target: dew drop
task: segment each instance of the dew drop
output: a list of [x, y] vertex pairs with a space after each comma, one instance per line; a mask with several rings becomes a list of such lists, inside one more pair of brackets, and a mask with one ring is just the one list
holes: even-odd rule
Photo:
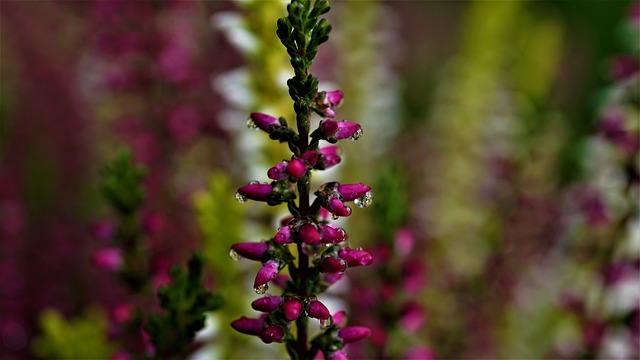
[[371, 191], [368, 191], [361, 197], [354, 200], [354, 202], [358, 207], [362, 208], [366, 208], [370, 206], [373, 202], [373, 195]]
[[325, 320], [321, 320], [319, 321], [320, 327], [321, 329], [325, 329], [333, 325], [334, 324], [333, 317], [331, 316], [329, 316], [329, 318]]
[[259, 295], [264, 295], [267, 291], [269, 288], [269, 287], [268, 283], [265, 283], [254, 288], [255, 293]]
[[360, 128], [349, 138], [354, 141], [359, 139], [363, 136], [363, 132], [362, 128]]
[[235, 199], [240, 203], [245, 203], [247, 200], [247, 198], [241, 194], [237, 192], [235, 195]]
[[235, 250], [231, 249], [230, 248], [229, 255], [233, 261], [238, 261], [242, 258], [241, 257]]
[[254, 185], [261, 184], [261, 182], [257, 180], [253, 180], [249, 182], [248, 185]]
[[339, 218], [339, 216], [335, 214], [334, 215], [332, 212], [331, 217], [333, 220], [338, 220]]
[[248, 118], [247, 122], [246, 124], [249, 129], [258, 130], [258, 126], [255, 123], [251, 118]]

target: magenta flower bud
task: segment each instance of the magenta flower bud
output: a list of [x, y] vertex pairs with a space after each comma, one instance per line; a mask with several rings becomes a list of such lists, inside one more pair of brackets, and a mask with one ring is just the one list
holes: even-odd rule
[[284, 226], [278, 231], [274, 237], [274, 240], [277, 244], [282, 245], [292, 243], [291, 230], [292, 229], [288, 226]]
[[276, 118], [272, 116], [256, 112], [250, 113], [250, 119], [254, 126], [270, 134], [275, 128], [281, 127], [280, 121]]
[[320, 156], [319, 160], [321, 169], [327, 169], [333, 167], [341, 162], [341, 157], [339, 156], [340, 148], [337, 146], [327, 146], [319, 149]]
[[248, 184], [238, 189], [237, 193], [244, 197], [256, 201], [267, 201], [273, 189], [270, 184]]
[[235, 321], [231, 322], [231, 327], [237, 331], [244, 334], [250, 335], [254, 335], [258, 336], [261, 335], [265, 328], [265, 324], [263, 319], [261, 318], [256, 319], [243, 316]]
[[270, 260], [264, 263], [262, 267], [258, 272], [255, 279], [254, 284], [254, 288], [256, 288], [267, 283], [272, 280], [277, 276], [279, 269], [279, 262], [274, 260]]
[[231, 246], [231, 249], [241, 256], [247, 259], [252, 260], [259, 261], [262, 259], [262, 255], [267, 251], [269, 247], [267, 243], [261, 242], [245, 242], [241, 243], [237, 243]]
[[324, 282], [330, 285], [331, 285], [335, 283], [341, 279], [345, 273], [346, 272], [338, 272], [336, 273], [328, 273], [324, 274], [323, 279]]
[[336, 258], [329, 256], [323, 258], [321, 262], [321, 266], [322, 270], [326, 273], [340, 273], [345, 271], [347, 266], [345, 260], [338, 258]]
[[323, 113], [324, 117], [331, 118], [335, 118], [337, 114], [335, 112], [332, 108], [328, 107], [323, 109]]
[[341, 350], [338, 350], [331, 353], [327, 354], [326, 355], [326, 359], [331, 360], [349, 360], [345, 353]]
[[318, 160], [318, 159], [320, 155], [317, 151], [313, 150], [308, 150], [302, 154], [301, 157], [304, 160], [311, 166], [314, 166]]
[[286, 300], [283, 306], [283, 315], [288, 321], [292, 321], [298, 318], [302, 311], [302, 302], [295, 298], [290, 298]]
[[306, 223], [301, 225], [298, 229], [298, 238], [306, 244], [311, 245], [316, 245], [320, 243], [320, 234], [317, 229], [315, 225], [308, 223]]
[[105, 249], [98, 250], [92, 255], [91, 260], [92, 264], [98, 268], [110, 271], [118, 271], [121, 267], [123, 263], [123, 258], [120, 249], [116, 248], [107, 248]]
[[267, 296], [254, 300], [251, 304], [252, 308], [257, 311], [266, 312], [271, 312], [275, 310], [281, 305], [282, 299], [280, 296]]
[[331, 107], [338, 107], [342, 104], [344, 95], [342, 91], [340, 90], [336, 90], [334, 91], [327, 91], [325, 94], [325, 99], [329, 102]]
[[321, 129], [326, 138], [335, 138], [336, 140], [340, 140], [349, 138], [356, 139], [359, 135], [362, 130], [361, 126], [357, 123], [345, 121], [324, 120], [320, 124]]
[[371, 330], [366, 327], [356, 326], [347, 327], [341, 328], [338, 332], [338, 337], [346, 344], [356, 342], [365, 338], [371, 335]]
[[332, 197], [328, 202], [327, 206], [327, 210], [333, 214], [337, 216], [347, 217], [350, 216], [352, 211], [350, 207], [345, 205], [341, 200], [335, 197]]
[[342, 184], [338, 186], [338, 191], [342, 197], [344, 202], [352, 201], [359, 198], [363, 197], [363, 196], [372, 189], [370, 187], [362, 183], [356, 184]]
[[288, 178], [287, 169], [288, 162], [286, 161], [282, 161], [268, 170], [267, 172], [267, 176], [271, 179], [276, 180], [284, 180]]
[[306, 173], [307, 169], [307, 165], [304, 160], [297, 158], [293, 158], [289, 163], [287, 168], [287, 172], [291, 177], [295, 179], [299, 179]]
[[270, 325], [261, 333], [260, 337], [263, 342], [267, 344], [269, 344], [275, 342], [279, 342], [284, 336], [284, 331], [281, 326], [274, 325]]
[[336, 325], [339, 327], [344, 327], [345, 324], [347, 319], [346, 312], [342, 310], [341, 310], [339, 311], [338, 311], [332, 315], [335, 326]]
[[347, 237], [346, 232], [341, 228], [323, 224], [321, 227], [321, 239], [322, 243], [329, 244], [337, 244], [343, 242]]
[[309, 317], [314, 318], [321, 320], [325, 320], [329, 319], [330, 315], [330, 313], [326, 306], [319, 301], [317, 300], [312, 300], [309, 304], [307, 310]]
[[338, 252], [338, 256], [346, 261], [348, 266], [351, 267], [364, 266], [372, 264], [373, 260], [373, 256], [369, 253], [365, 251], [361, 250], [357, 250], [351, 249], [347, 247], [347, 248], [342, 249]]

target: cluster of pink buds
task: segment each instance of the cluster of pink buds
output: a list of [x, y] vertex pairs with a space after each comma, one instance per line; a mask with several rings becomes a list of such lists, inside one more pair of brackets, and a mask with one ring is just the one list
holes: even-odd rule
[[[229, 253], [234, 260], [244, 258], [262, 263], [253, 283], [255, 292], [262, 295], [267, 293], [270, 283], [278, 278], [280, 271], [287, 267], [291, 276], [283, 285], [284, 293], [280, 295], [266, 295], [252, 302], [252, 309], [263, 313], [260, 317], [254, 318], [241, 317], [230, 325], [239, 332], [260, 337], [264, 343], [283, 342], [290, 343], [291, 348], [301, 347], [298, 340], [290, 332], [292, 322], [305, 318], [317, 319], [321, 328], [327, 330], [313, 341], [312, 350], [324, 352], [327, 358], [336, 359], [346, 358], [341, 350], [343, 345], [369, 336], [371, 332], [368, 328], [339, 326], [345, 319], [342, 311], [332, 317], [328, 308], [317, 298], [318, 294], [340, 279], [347, 269], [372, 264], [373, 256], [365, 250], [349, 248], [347, 232], [342, 228], [331, 224], [329, 218], [347, 217], [352, 213], [351, 202], [362, 208], [369, 206], [372, 202], [371, 188], [363, 183], [349, 184], [330, 182], [321, 185], [315, 193], [315, 201], [310, 204], [308, 188], [310, 184], [311, 171], [328, 169], [341, 162], [339, 147], [335, 145], [320, 146], [320, 140], [332, 143], [345, 139], [357, 139], [363, 134], [359, 124], [346, 121], [322, 120], [316, 130], [311, 134], [312, 142], [305, 147], [298, 147], [299, 135], [289, 128], [285, 119], [259, 113], [251, 113], [247, 126], [267, 132], [271, 138], [292, 143], [295, 151], [291, 159], [281, 161], [266, 172], [271, 183], [254, 181], [238, 189], [236, 199], [241, 202], [252, 200], [274, 205], [287, 203], [292, 215], [282, 220], [282, 225], [270, 240], [259, 242], [245, 242], [234, 244]], [[334, 108], [342, 101], [342, 91], [319, 92], [316, 98], [317, 113], [327, 116], [335, 116]], [[298, 263], [290, 250], [290, 245], [298, 248]]]

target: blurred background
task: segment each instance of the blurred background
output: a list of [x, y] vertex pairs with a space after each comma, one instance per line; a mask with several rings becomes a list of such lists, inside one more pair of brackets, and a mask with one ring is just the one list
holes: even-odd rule
[[[341, 145], [343, 163], [318, 178], [371, 184], [375, 203], [339, 223], [348, 231], [350, 245], [373, 251], [374, 267], [352, 270], [327, 296], [332, 311], [347, 309], [351, 323], [372, 327], [373, 337], [347, 349], [351, 358], [432, 359], [637, 359], [640, 353], [640, 221], [638, 217], [640, 122], [640, 4], [628, 1], [334, 1], [328, 18], [333, 27], [330, 41], [321, 47], [313, 69], [323, 90], [343, 89], [346, 99], [337, 116], [363, 125], [364, 138]], [[152, 293], [134, 298], [118, 277], [118, 266], [95, 258], [112, 247], [119, 217], [100, 191], [101, 169], [125, 147], [146, 171], [143, 186], [147, 198], [136, 214], [154, 290], [167, 283], [169, 267], [185, 263], [193, 249], [207, 254], [208, 285], [227, 299], [225, 307], [211, 315], [194, 358], [282, 358], [281, 346], [265, 345], [257, 339], [233, 334], [228, 322], [251, 311], [253, 264], [232, 261], [227, 252], [232, 243], [271, 237], [286, 209], [236, 203], [234, 191], [252, 179], [266, 181], [266, 170], [288, 156], [287, 149], [246, 128], [247, 114], [258, 111], [294, 119], [285, 81], [291, 74], [287, 54], [275, 35], [275, 20], [286, 13], [284, 1], [181, 1], [177, 0], [0, 1], [0, 358], [115, 358], [127, 346], [124, 327], [130, 307], [154, 302]]]

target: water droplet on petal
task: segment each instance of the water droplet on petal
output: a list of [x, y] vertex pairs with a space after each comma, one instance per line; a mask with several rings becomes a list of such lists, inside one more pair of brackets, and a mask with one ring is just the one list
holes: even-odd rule
[[361, 197], [354, 200], [354, 202], [358, 207], [362, 208], [366, 208], [370, 206], [372, 204], [373, 200], [373, 195], [371, 191], [368, 191]]
[[338, 230], [342, 235], [344, 240], [342, 241], [346, 241], [348, 239], [348, 235], [344, 229], [342, 228], [338, 228]]
[[252, 185], [261, 184], [261, 182], [257, 180], [253, 180], [251, 181], [247, 184]]
[[333, 220], [338, 220], [339, 218], [339, 216], [335, 214], [334, 215], [332, 212], [331, 217]]
[[255, 293], [259, 295], [264, 295], [267, 291], [269, 288], [269, 287], [268, 283], [265, 283], [254, 288]]
[[233, 261], [238, 261], [242, 258], [241, 257], [235, 250], [231, 249], [230, 248], [229, 255]]
[[235, 195], [235, 199], [240, 203], [244, 203], [247, 202], [247, 198], [241, 194], [240, 193], [236, 193]]
[[334, 324], [333, 317], [331, 316], [329, 316], [329, 318], [325, 320], [321, 320], [319, 321], [320, 325], [320, 328], [325, 329], [333, 325]]
[[255, 123], [251, 118], [248, 118], [247, 122], [246, 124], [249, 129], [258, 130], [258, 126]]
[[359, 139], [363, 136], [363, 132], [362, 128], [358, 129], [349, 139], [354, 140], [354, 141]]

